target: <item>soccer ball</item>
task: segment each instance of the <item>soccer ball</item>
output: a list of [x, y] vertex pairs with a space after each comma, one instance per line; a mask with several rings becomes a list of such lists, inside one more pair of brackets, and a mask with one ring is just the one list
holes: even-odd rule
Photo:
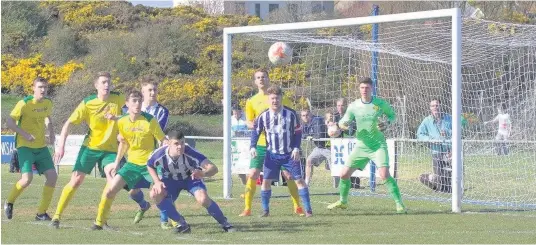
[[335, 123], [334, 125], [328, 126], [327, 132], [330, 137], [338, 137], [341, 133], [340, 129], [339, 128]]
[[285, 65], [291, 62], [293, 52], [292, 48], [287, 44], [283, 42], [277, 42], [273, 44], [272, 44], [268, 52], [268, 57], [272, 64], [277, 65]]

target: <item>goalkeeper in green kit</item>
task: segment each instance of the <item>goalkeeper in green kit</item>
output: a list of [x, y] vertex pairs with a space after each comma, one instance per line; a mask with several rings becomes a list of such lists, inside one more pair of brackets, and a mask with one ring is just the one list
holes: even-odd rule
[[[396, 115], [394, 111], [387, 101], [372, 96], [372, 81], [369, 77], [359, 80], [359, 90], [362, 97], [349, 105], [343, 118], [338, 122], [338, 126], [344, 130], [348, 129], [348, 122], [355, 120], [357, 125], [355, 135], [357, 139], [356, 145], [348, 158], [345, 162], [340, 174], [340, 200], [328, 206], [328, 210], [337, 208], [346, 209], [347, 207], [348, 196], [351, 185], [350, 178], [353, 172], [358, 169], [360, 170], [364, 169], [371, 159], [377, 165], [380, 177], [384, 182], [384, 184], [395, 201], [397, 213], [408, 213], [402, 201], [399, 189], [396, 180], [390, 176], [389, 169], [389, 159], [386, 141], [383, 132], [387, 127], [388, 124], [394, 123]], [[379, 118], [383, 115], [387, 115], [388, 123], [379, 122]], [[339, 129], [335, 134], [341, 133]], [[331, 135], [330, 136], [335, 137], [338, 135]]]

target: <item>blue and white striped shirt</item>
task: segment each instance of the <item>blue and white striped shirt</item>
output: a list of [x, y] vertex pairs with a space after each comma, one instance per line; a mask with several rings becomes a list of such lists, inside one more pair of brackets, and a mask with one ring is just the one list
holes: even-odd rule
[[268, 109], [263, 112], [255, 119], [253, 132], [251, 138], [250, 148], [256, 148], [259, 137], [264, 130], [266, 134], [267, 151], [277, 154], [290, 154], [295, 148], [300, 149], [302, 131], [300, 123], [295, 111], [287, 107], [283, 106], [279, 112], [275, 113]]
[[162, 175], [161, 179], [171, 179], [175, 180], [180, 181], [188, 179], [191, 175], [193, 170], [197, 169], [201, 169], [201, 163], [207, 158], [202, 154], [191, 147], [185, 144], [185, 150], [183, 154], [179, 156], [177, 160], [175, 161], [169, 156], [168, 151], [168, 146], [163, 146], [154, 151], [150, 157], [148, 161], [147, 166], [155, 169], [159, 166], [161, 167]]
[[[162, 130], [165, 130], [168, 122], [169, 110], [164, 106], [158, 103], [156, 103], [152, 106], [146, 107], [147, 108], [142, 108], [142, 111], [147, 113], [155, 117], [159, 123], [160, 126]], [[123, 114], [129, 113], [128, 112], [128, 108], [125, 104], [122, 108]]]

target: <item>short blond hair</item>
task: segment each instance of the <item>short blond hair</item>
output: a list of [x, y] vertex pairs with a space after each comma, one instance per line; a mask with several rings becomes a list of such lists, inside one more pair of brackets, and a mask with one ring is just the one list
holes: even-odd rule
[[267, 76], [267, 78], [269, 78], [269, 74], [267, 69], [261, 68], [257, 69], [256, 69], [253, 74], [253, 79], [255, 79], [255, 74], [259, 72], [261, 72]]
[[94, 82], [97, 82], [100, 77], [105, 77], [109, 79], [111, 79], [111, 74], [108, 72], [100, 71], [102, 72], [98, 72], [95, 78]]
[[156, 87], [158, 87], [158, 83], [154, 77], [152, 76], [145, 76], [147, 77], [143, 77], [140, 82], [140, 88], [142, 88], [147, 85], [150, 84]]
[[267, 94], [270, 95], [272, 94], [282, 96], [283, 94], [281, 87], [277, 86], [272, 86], [267, 89]]

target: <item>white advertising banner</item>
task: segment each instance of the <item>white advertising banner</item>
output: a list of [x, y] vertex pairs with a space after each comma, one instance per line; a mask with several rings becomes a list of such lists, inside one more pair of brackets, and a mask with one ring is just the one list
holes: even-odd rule
[[[74, 165], [76, 161], [81, 145], [82, 146], [85, 136], [86, 135], [69, 135], [66, 140], [65, 145], [64, 155], [61, 161], [56, 165]], [[59, 141], [59, 135], [56, 135], [56, 140], [55, 145], [56, 147]]]
[[233, 174], [247, 174], [249, 170], [250, 163], [250, 159], [251, 159], [249, 150], [250, 146], [250, 140], [246, 139], [234, 139], [231, 141], [232, 155], [232, 166], [231, 170]]
[[[338, 138], [334, 139], [331, 139], [331, 176], [339, 176], [342, 167], [346, 162], [350, 154], [355, 147], [357, 140], [354, 138]], [[394, 140], [388, 139], [387, 141], [388, 149], [390, 170], [391, 176], [394, 176], [395, 162]], [[351, 175], [355, 177], [366, 178], [370, 178], [370, 164], [368, 164], [363, 171], [357, 170]]]

